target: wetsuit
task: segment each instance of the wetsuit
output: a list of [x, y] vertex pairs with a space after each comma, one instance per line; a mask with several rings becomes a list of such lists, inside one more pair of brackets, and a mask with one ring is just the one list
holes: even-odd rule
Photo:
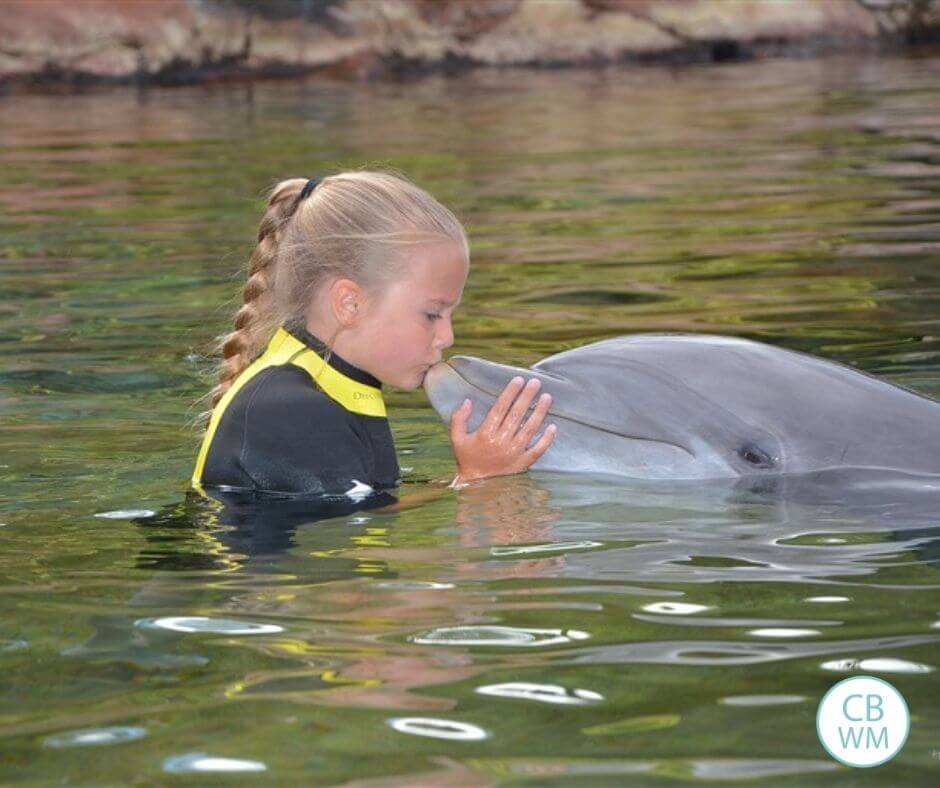
[[204, 487], [297, 494], [338, 494], [353, 491], [353, 496], [366, 491], [365, 485], [376, 490], [391, 488], [399, 482], [399, 469], [379, 381], [331, 352], [299, 323], [293, 322], [279, 329], [263, 354], [244, 370], [215, 407], [199, 455], [191, 482], [198, 490]]

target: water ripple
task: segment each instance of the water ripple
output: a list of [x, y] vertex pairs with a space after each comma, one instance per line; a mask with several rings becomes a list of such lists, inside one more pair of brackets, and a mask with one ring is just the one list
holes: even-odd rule
[[159, 629], [183, 633], [206, 633], [230, 635], [248, 635], [281, 633], [285, 629], [279, 625], [247, 622], [225, 619], [217, 619], [201, 616], [175, 616], [161, 618], [139, 619], [133, 623], [136, 627], [144, 629]]
[[566, 552], [578, 550], [586, 550], [602, 546], [602, 542], [586, 540], [579, 542], [559, 542], [543, 544], [503, 546], [495, 546], [490, 548], [490, 554], [495, 557], [501, 557], [559, 552]]
[[97, 513], [94, 514], [95, 517], [106, 519], [125, 520], [152, 518], [157, 514], [154, 510], [144, 509], [128, 509], [126, 510], [116, 510]]
[[645, 605], [641, 608], [648, 612], [652, 613], [674, 615], [689, 615], [701, 612], [711, 609], [710, 606], [692, 603], [674, 602], [658, 602]]
[[556, 664], [622, 664], [641, 663], [699, 665], [746, 665], [773, 662], [839, 653], [855, 650], [871, 650], [901, 648], [940, 642], [940, 637], [925, 635], [877, 638], [863, 640], [823, 642], [766, 643], [710, 640], [692, 641], [660, 641], [629, 643], [581, 648], [573, 655], [565, 655], [555, 658]]
[[935, 668], [925, 664], [894, 658], [870, 658], [858, 660], [854, 659], [842, 659], [823, 663], [821, 667], [827, 670], [843, 672], [857, 671], [877, 673], [896, 673], [921, 674], [933, 672]]
[[479, 741], [489, 737], [488, 732], [477, 726], [467, 723], [441, 719], [416, 717], [389, 718], [386, 723], [395, 730], [402, 733], [432, 738], [460, 741]]
[[541, 628], [521, 628], [490, 625], [439, 628], [409, 639], [418, 644], [514, 647], [539, 647], [589, 639], [589, 634], [579, 630], [545, 629]]
[[770, 694], [766, 695], [751, 695], [729, 696], [718, 699], [720, 704], [731, 706], [756, 707], [771, 706], [798, 703], [807, 700], [806, 696], [799, 695], [777, 694]]
[[267, 766], [262, 762], [244, 759], [237, 759], [210, 755], [200, 752], [193, 752], [166, 758], [163, 763], [163, 770], [170, 773], [219, 773], [260, 772], [267, 771]]
[[594, 691], [577, 688], [570, 690], [560, 685], [523, 682], [508, 682], [506, 683], [480, 686], [475, 689], [476, 693], [483, 695], [529, 700], [557, 705], [587, 705], [604, 700], [603, 695]]
[[131, 726], [113, 726], [115, 727], [90, 728], [71, 731], [47, 737], [42, 741], [46, 746], [54, 748], [62, 748], [112, 745], [141, 739], [147, 736], [147, 730], [141, 727]]

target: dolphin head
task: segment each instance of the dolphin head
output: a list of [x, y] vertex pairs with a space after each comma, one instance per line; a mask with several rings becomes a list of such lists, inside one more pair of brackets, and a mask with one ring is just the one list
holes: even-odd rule
[[473, 407], [469, 423], [470, 432], [476, 430], [499, 395], [513, 377], [520, 376], [527, 378], [536, 377], [540, 379], [544, 390], [547, 376], [532, 371], [468, 356], [455, 356], [432, 367], [427, 373], [424, 380], [424, 388], [432, 405], [445, 422], [449, 422], [451, 415], [467, 399], [471, 400]]
[[476, 429], [512, 376], [537, 377], [553, 399], [547, 420], [559, 427], [550, 449], [531, 467], [537, 470], [577, 471], [652, 479], [692, 479], [773, 476], [810, 473], [830, 468], [876, 468], [916, 473], [940, 474], [940, 402], [826, 360], [743, 339], [713, 336], [648, 334], [614, 338], [559, 353], [525, 369], [465, 356], [455, 357], [429, 370], [424, 383], [431, 403], [446, 422], [467, 397], [474, 403], [469, 429]]
[[[650, 398], [646, 395], [637, 398], [637, 404], [630, 405], [630, 379], [622, 379], [618, 370], [601, 368], [590, 375], [565, 375], [562, 370], [542, 369], [542, 363], [530, 369], [501, 364], [470, 356], [456, 356], [431, 368], [425, 376], [424, 388], [432, 405], [446, 423], [465, 399], [470, 399], [473, 406], [468, 428], [471, 432], [477, 429], [501, 392], [513, 377], [538, 378], [542, 385], [541, 390], [552, 395], [553, 401], [545, 423], [557, 423], [558, 432], [552, 446], [532, 467], [536, 470], [570, 471], [633, 476], [641, 478], [673, 478], [726, 477], [739, 475], [718, 452], [710, 451], [702, 439], [677, 429], [677, 419], [655, 420], [641, 411]], [[632, 388], [640, 393], [635, 380]]]

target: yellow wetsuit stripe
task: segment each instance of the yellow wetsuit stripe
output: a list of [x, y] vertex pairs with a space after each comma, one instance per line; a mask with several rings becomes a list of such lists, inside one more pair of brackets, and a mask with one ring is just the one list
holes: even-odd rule
[[209, 424], [200, 449], [192, 479], [193, 486], [200, 491], [203, 472], [211, 443], [225, 410], [237, 393], [256, 375], [267, 367], [292, 363], [304, 369], [325, 393], [349, 411], [365, 415], [386, 417], [386, 409], [381, 390], [354, 380], [336, 370], [311, 349], [281, 327], [275, 334], [264, 353], [242, 372], [220, 400], [212, 412]]
[[381, 389], [355, 381], [335, 369], [311, 349], [305, 347], [305, 352], [291, 359], [290, 363], [305, 369], [321, 389], [334, 400], [343, 406], [346, 410], [364, 415], [386, 417], [386, 409]]
[[290, 357], [297, 350], [286, 343], [287, 338], [292, 338], [282, 327], [275, 334], [264, 353], [242, 372], [220, 400], [212, 412], [209, 424], [200, 449], [192, 479], [192, 484], [198, 488], [201, 483], [202, 476], [209, 448], [223, 414], [228, 405], [241, 388], [261, 370], [271, 365], [287, 363]]

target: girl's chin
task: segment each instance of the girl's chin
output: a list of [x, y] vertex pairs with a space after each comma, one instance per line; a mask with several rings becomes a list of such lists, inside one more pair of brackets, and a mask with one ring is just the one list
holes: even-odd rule
[[409, 374], [403, 373], [393, 379], [391, 376], [380, 378], [381, 382], [385, 385], [391, 386], [398, 389], [409, 391], [414, 390], [423, 386], [425, 376], [431, 367], [426, 365], [419, 368]]
[[413, 384], [409, 388], [409, 390], [412, 390], [423, 387], [426, 375], [431, 368], [432, 367], [428, 366], [422, 368], [414, 380]]
[[426, 370], [422, 370], [409, 378], [404, 378], [392, 381], [387, 381], [388, 384], [396, 388], [407, 391], [415, 390], [422, 387]]

